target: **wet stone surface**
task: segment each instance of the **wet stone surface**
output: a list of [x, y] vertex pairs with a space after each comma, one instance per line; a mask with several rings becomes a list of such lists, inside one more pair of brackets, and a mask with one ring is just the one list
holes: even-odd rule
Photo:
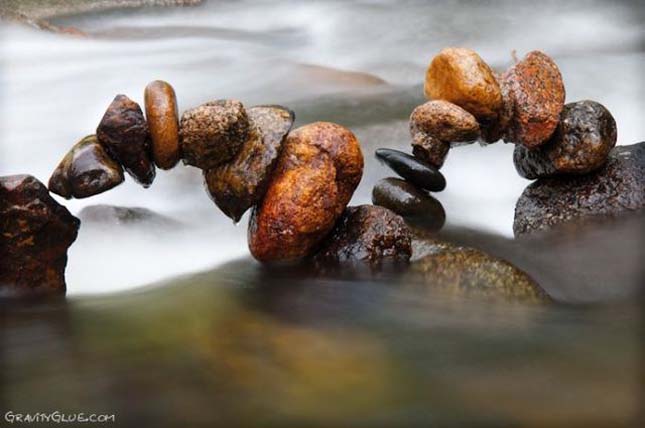
[[180, 123], [180, 137], [183, 159], [184, 163], [206, 170], [212, 168], [229, 161], [239, 152], [249, 136], [250, 125], [247, 113], [241, 102], [234, 100], [216, 100], [186, 111], [182, 115]]
[[115, 187], [124, 181], [123, 169], [117, 162], [112, 159], [97, 139], [95, 134], [84, 138], [70, 149], [68, 153], [59, 164], [50, 178], [48, 185], [50, 191], [66, 198], [84, 198], [104, 192]]
[[359, 142], [351, 131], [339, 125], [327, 122], [317, 122], [299, 128], [289, 133], [280, 156], [263, 201], [254, 208], [249, 225], [248, 239], [249, 249], [255, 258], [264, 262], [293, 261], [310, 255], [321, 241], [332, 229], [348, 203], [362, 176], [363, 168], [363, 158]]
[[248, 137], [242, 148], [233, 160], [223, 165], [204, 172], [206, 188], [216, 205], [229, 217], [238, 222], [244, 213], [261, 199], [266, 191], [270, 177], [287, 134], [292, 126], [295, 116], [290, 110], [280, 106], [257, 106], [248, 109], [248, 114], [251, 124]]
[[610, 112], [603, 105], [589, 100], [566, 104], [561, 115], [561, 120], [553, 136], [548, 142], [534, 150], [530, 150], [523, 146], [516, 146], [513, 159], [516, 169], [521, 176], [529, 179], [566, 174], [585, 174], [598, 169], [604, 165], [611, 149], [615, 146], [617, 137], [616, 123]]
[[411, 258], [411, 235], [403, 219], [388, 209], [378, 206], [366, 205], [347, 208], [328, 237], [324, 241], [322, 246], [314, 258], [317, 263], [324, 264], [340, 264], [350, 262], [364, 262], [371, 265], [380, 265], [383, 261], [406, 262]]
[[51, 197], [46, 187], [33, 176], [25, 175], [0, 177], [0, 225], [2, 232], [0, 238], [0, 297], [33, 296], [52, 294], [64, 294], [66, 289], [65, 278], [65, 269], [67, 262], [67, 250], [76, 239], [80, 221]]
[[611, 150], [607, 164], [598, 171], [583, 176], [565, 176], [539, 179], [527, 187], [517, 201], [513, 228], [516, 236], [538, 230], [547, 229], [557, 224], [580, 218], [595, 216], [617, 216], [631, 211], [642, 210], [645, 206], [645, 141], [634, 145], [616, 147]]
[[496, 121], [502, 108], [502, 98], [499, 85], [491, 69], [476, 52], [465, 48], [446, 48], [433, 58], [426, 72], [424, 91], [426, 97], [431, 100], [446, 100], [461, 107], [475, 116], [480, 123], [485, 124]]
[[96, 133], [98, 140], [115, 160], [119, 162], [134, 179], [145, 187], [149, 187], [155, 179], [155, 168], [150, 155], [149, 130], [142, 111], [139, 105], [124, 95], [117, 95], [108, 108], [99, 125]]
[[156, 166], [162, 169], [171, 169], [176, 165], [180, 158], [179, 131], [178, 112], [176, 96], [174, 89], [169, 83], [160, 80], [156, 80], [147, 85], [144, 92], [146, 118], [150, 132], [152, 156]]
[[437, 168], [415, 157], [403, 152], [397, 150], [380, 148], [375, 151], [376, 158], [382, 162], [400, 176], [416, 186], [431, 191], [441, 191], [445, 189], [446, 183], [445, 178]]
[[561, 74], [555, 62], [547, 55], [539, 51], [531, 51], [522, 60], [504, 73], [502, 77], [502, 86], [506, 86], [512, 106], [512, 114], [505, 138], [506, 141], [523, 145], [531, 149], [539, 146], [544, 143], [550, 138], [559, 122], [565, 99], [565, 89]]
[[431, 230], [439, 230], [445, 222], [445, 212], [441, 203], [427, 193], [423, 191], [406, 181], [396, 178], [386, 178], [381, 180], [374, 186], [372, 194], [372, 202], [376, 205], [384, 207], [404, 217], [406, 221], [416, 226]]
[[445, 142], [473, 142], [479, 137], [480, 133], [479, 125], [475, 117], [467, 111], [460, 107], [447, 101], [441, 100], [435, 100], [426, 102], [414, 109], [410, 117], [410, 131], [413, 136], [418, 133], [424, 133]]

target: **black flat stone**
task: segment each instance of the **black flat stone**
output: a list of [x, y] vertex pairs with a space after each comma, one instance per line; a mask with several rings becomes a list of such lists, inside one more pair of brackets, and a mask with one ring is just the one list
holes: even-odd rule
[[441, 191], [445, 189], [446, 183], [444, 176], [440, 173], [438, 169], [428, 163], [401, 151], [389, 149], [376, 149], [375, 154], [377, 159], [384, 163], [398, 175], [413, 184], [423, 189], [431, 191]]

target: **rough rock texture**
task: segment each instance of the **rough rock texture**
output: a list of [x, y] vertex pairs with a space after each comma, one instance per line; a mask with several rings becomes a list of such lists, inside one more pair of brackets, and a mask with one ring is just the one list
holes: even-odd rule
[[606, 163], [610, 150], [615, 146], [617, 137], [616, 123], [610, 112], [602, 105], [593, 101], [580, 101], [566, 104], [561, 115], [561, 120], [553, 136], [548, 142], [534, 150], [530, 150], [523, 146], [516, 146], [514, 153], [514, 162], [516, 169], [520, 175], [528, 179], [565, 174], [585, 174], [600, 168]]
[[431, 100], [439, 99], [448, 101], [461, 107], [475, 116], [480, 123], [487, 124], [496, 121], [502, 107], [502, 97], [499, 85], [491, 69], [479, 56], [476, 52], [465, 48], [446, 48], [433, 58], [426, 72], [424, 91], [426, 97]]
[[496, 120], [488, 123], [481, 127], [481, 141], [489, 144], [494, 143], [502, 139], [505, 135], [513, 115], [513, 100], [511, 96], [509, 83], [504, 80], [501, 75], [495, 75], [500, 86], [502, 98], [502, 107]]
[[504, 140], [523, 145], [531, 149], [543, 144], [550, 138], [559, 122], [565, 99], [565, 89], [559, 69], [553, 60], [545, 54], [539, 51], [531, 51], [522, 60], [505, 72], [502, 77], [502, 86], [507, 86], [510, 101], [512, 105], [512, 116]]
[[445, 160], [450, 149], [450, 143], [444, 142], [422, 132], [418, 132], [412, 135], [412, 152], [415, 157], [439, 169], [442, 167]]
[[479, 124], [474, 116], [462, 108], [452, 103], [442, 100], [437, 100], [433, 101], [429, 101], [415, 108], [410, 117], [410, 131], [413, 136], [420, 132], [424, 133], [442, 141], [449, 142], [472, 142], [479, 138], [480, 132]]
[[299, 128], [291, 132], [286, 140], [263, 201], [254, 208], [249, 225], [248, 239], [250, 251], [255, 258], [264, 262], [296, 260], [309, 255], [330, 231], [345, 208], [361, 178], [363, 170], [363, 158], [358, 140], [351, 131], [339, 125], [326, 122], [317, 122]]
[[421, 286], [457, 297], [476, 297], [488, 299], [527, 303], [545, 303], [551, 300], [541, 287], [527, 274], [504, 260], [498, 259], [476, 249], [457, 246], [444, 241], [428, 238], [413, 243], [414, 259], [410, 266], [409, 283], [413, 286]]
[[50, 178], [48, 184], [49, 190], [68, 199], [72, 197], [77, 198], [84, 198], [104, 192], [118, 185], [124, 181], [123, 169], [120, 164], [113, 160], [98, 141], [95, 135], [89, 135], [73, 146], [57, 167]]
[[183, 113], [180, 124], [180, 139], [184, 163], [195, 166], [204, 170], [213, 168], [232, 159], [240, 150], [248, 137], [250, 126], [247, 113], [241, 102], [234, 100], [218, 100], [206, 103]]
[[172, 86], [166, 82], [157, 80], [148, 84], [144, 91], [145, 109], [148, 126], [150, 131], [152, 154], [153, 159], [157, 167], [164, 169], [170, 169], [174, 167], [180, 159], [179, 130], [178, 113], [176, 95]]
[[566, 176], [540, 179], [528, 186], [517, 201], [515, 211], [514, 230], [515, 236], [536, 230], [547, 229], [556, 224], [567, 222], [577, 218], [596, 216], [616, 216], [626, 212], [644, 209], [645, 203], [645, 141], [634, 145], [615, 147], [610, 153], [607, 164], [598, 171], [582, 176]]
[[46, 187], [33, 176], [25, 175], [0, 177], [0, 225], [2, 232], [0, 236], [0, 297], [32, 296], [56, 293], [64, 293], [66, 288], [64, 272], [67, 261], [67, 249], [75, 241], [80, 223], [66, 208], [58, 204], [50, 195]]
[[376, 157], [400, 176], [416, 186], [431, 191], [441, 191], [445, 189], [446, 183], [444, 176], [433, 166], [419, 159], [397, 150], [385, 149], [380, 148], [375, 151]]
[[423, 191], [406, 181], [396, 178], [387, 178], [379, 181], [373, 189], [372, 196], [372, 202], [376, 205], [387, 208], [402, 216], [410, 223], [435, 231], [441, 229], [445, 221], [445, 212], [440, 202]]
[[331, 233], [325, 240], [315, 258], [316, 262], [325, 263], [364, 262], [374, 265], [378, 265], [387, 260], [407, 262], [411, 256], [411, 236], [408, 228], [402, 218], [386, 208], [370, 205], [363, 205], [347, 208]]
[[96, 133], [98, 140], [108, 151], [113, 158], [119, 162], [134, 179], [145, 187], [150, 187], [155, 177], [155, 168], [150, 156], [149, 131], [142, 111], [139, 105], [124, 95], [117, 95], [108, 108], [99, 125]]
[[238, 222], [244, 213], [264, 196], [272, 172], [285, 139], [295, 119], [293, 112], [281, 106], [257, 106], [249, 109], [248, 114], [251, 124], [248, 138], [241, 150], [232, 161], [204, 172], [206, 186], [210, 196], [217, 206], [229, 217]]

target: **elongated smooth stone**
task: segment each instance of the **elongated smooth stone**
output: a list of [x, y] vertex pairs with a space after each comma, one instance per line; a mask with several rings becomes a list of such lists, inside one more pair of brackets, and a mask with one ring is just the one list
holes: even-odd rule
[[428, 163], [414, 157], [398, 150], [386, 149], [377, 149], [375, 153], [377, 158], [385, 164], [401, 177], [413, 184], [423, 189], [431, 191], [441, 191], [445, 189], [446, 183], [444, 176], [440, 173], [438, 169]]

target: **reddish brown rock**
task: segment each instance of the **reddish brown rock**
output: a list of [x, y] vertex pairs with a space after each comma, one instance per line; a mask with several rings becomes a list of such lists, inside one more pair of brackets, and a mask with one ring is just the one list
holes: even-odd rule
[[415, 108], [410, 117], [410, 131], [413, 136], [420, 132], [445, 142], [472, 142], [479, 138], [480, 132], [479, 124], [474, 116], [462, 108], [447, 101], [441, 100], [436, 100], [427, 102]]
[[96, 133], [98, 140], [108, 151], [113, 158], [118, 161], [133, 178], [145, 187], [150, 187], [155, 177], [155, 168], [150, 157], [149, 131], [142, 111], [139, 105], [124, 95], [117, 95], [108, 108], [99, 125]]
[[450, 147], [450, 143], [444, 142], [422, 132], [418, 132], [412, 135], [412, 152], [415, 157], [430, 164], [438, 169], [441, 168], [448, 154]]
[[536, 149], [530, 150], [523, 146], [516, 146], [514, 153], [514, 162], [516, 169], [521, 176], [529, 179], [568, 174], [585, 174], [597, 170], [605, 164], [611, 149], [615, 146], [617, 137], [616, 123], [610, 112], [602, 105], [593, 101], [580, 101], [565, 105], [558, 128], [550, 140]]
[[67, 249], [75, 241], [80, 222], [76, 217], [72, 216], [66, 208], [58, 204], [50, 195], [46, 187], [34, 177], [28, 175], [0, 176], [0, 225], [2, 232], [0, 236], [0, 297], [33, 296], [64, 293], [66, 288], [64, 272], [67, 261]]
[[124, 181], [123, 171], [121, 166], [111, 158], [103, 147], [98, 141], [95, 135], [91, 135], [84, 138], [73, 147], [59, 164], [50, 178], [48, 185], [49, 190], [68, 199], [72, 197], [77, 198], [84, 198], [104, 192], [118, 185]]
[[509, 97], [512, 107], [512, 114], [506, 134], [505, 140], [511, 142], [523, 145], [530, 149], [540, 146], [550, 138], [558, 124], [565, 100], [565, 89], [559, 69], [553, 60], [545, 54], [539, 51], [532, 51], [526, 55], [524, 59], [505, 72], [502, 77], [502, 86], [507, 86]]
[[263, 262], [292, 261], [310, 255], [315, 248], [330, 231], [345, 208], [361, 178], [363, 169], [363, 158], [358, 140], [351, 131], [339, 125], [326, 122], [318, 122], [298, 128], [290, 133], [284, 145], [264, 199], [253, 211], [249, 227], [248, 239], [250, 251], [255, 258]]
[[283, 142], [292, 125], [295, 117], [292, 111], [280, 106], [257, 106], [249, 109], [248, 114], [251, 125], [246, 141], [240, 151], [232, 161], [204, 172], [206, 187], [212, 199], [222, 211], [236, 222], [240, 220], [241, 216], [264, 196], [270, 176], [282, 147]]
[[498, 116], [497, 120], [489, 123], [481, 127], [481, 141], [488, 143], [494, 143], [502, 139], [505, 135], [513, 115], [513, 100], [510, 95], [510, 89], [509, 85], [501, 76], [497, 76], [501, 91], [502, 99], [502, 107]]
[[214, 168], [233, 159], [240, 150], [247, 139], [250, 126], [248, 116], [241, 102], [234, 100], [219, 100], [206, 103], [196, 108], [186, 111], [182, 116], [180, 124], [180, 138], [184, 163], [206, 170]]
[[315, 258], [316, 262], [333, 264], [349, 262], [365, 262], [371, 265], [379, 265], [385, 261], [408, 262], [411, 256], [411, 234], [403, 219], [391, 211], [382, 207], [370, 205], [363, 205], [355, 207], [348, 207], [340, 218], [331, 234], [326, 238]]
[[457, 105], [474, 115], [481, 124], [486, 124], [496, 121], [502, 107], [502, 98], [499, 85], [491, 69], [479, 56], [476, 52], [465, 48], [446, 48], [433, 58], [427, 70], [424, 86], [424, 92], [426, 97], [431, 100], [445, 100]]
[[152, 156], [156, 166], [162, 169], [171, 169], [176, 165], [180, 158], [179, 131], [178, 113], [176, 95], [172, 86], [167, 82], [156, 80], [147, 85], [144, 92], [145, 108], [146, 116], [151, 138], [151, 142]]

